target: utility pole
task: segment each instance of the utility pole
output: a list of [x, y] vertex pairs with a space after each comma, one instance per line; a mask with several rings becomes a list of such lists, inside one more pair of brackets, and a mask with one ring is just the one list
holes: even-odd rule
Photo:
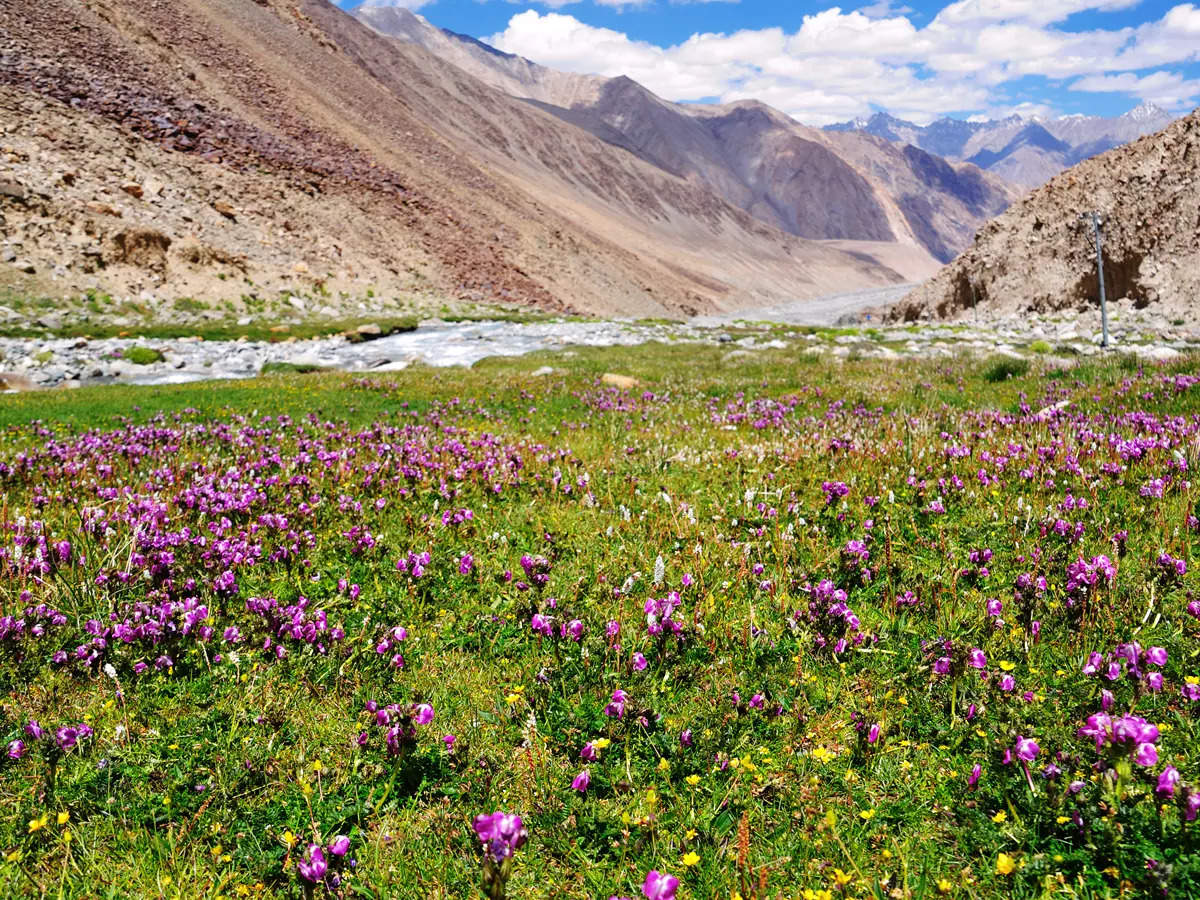
[[1096, 251], [1100, 302], [1102, 321], [1102, 339], [1101, 346], [1106, 349], [1109, 345], [1108, 322], [1106, 300], [1106, 294], [1103, 269], [1103, 261], [1101, 227], [1104, 223], [1104, 219], [1098, 212], [1080, 213], [1080, 219], [1090, 219], [1093, 228]]

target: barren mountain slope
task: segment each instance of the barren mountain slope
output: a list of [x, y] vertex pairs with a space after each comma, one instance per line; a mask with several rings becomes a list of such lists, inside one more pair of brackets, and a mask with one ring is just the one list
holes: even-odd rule
[[37, 4], [0, 4], [2, 123], [14, 152], [0, 158], [2, 232], [41, 289], [62, 291], [95, 285], [103, 290], [231, 298], [248, 290], [360, 294], [372, 288], [533, 302], [547, 307], [642, 314], [721, 308], [901, 280], [895, 271], [857, 255], [799, 240], [761, 223], [701, 188], [669, 175], [422, 52], [383, 38], [323, 0], [177, 0], [47, 0]]
[[922, 152], [915, 157], [900, 148], [863, 134], [834, 135], [806, 127], [764, 104], [750, 101], [715, 106], [669, 103], [627, 77], [605, 79], [557, 72], [440, 29], [407, 10], [363, 4], [353, 11], [363, 22], [401, 42], [416, 43], [515, 96], [523, 98], [662, 169], [708, 189], [761, 220], [798, 236], [822, 240], [894, 241], [912, 248], [908, 268], [921, 278], [968, 243], [978, 225], [1007, 206], [1017, 193], [1006, 184], [961, 165], [954, 168], [962, 177], [929, 179], [930, 155]]
[[1103, 233], [1106, 289], [1109, 299], [1129, 298], [1137, 305], [1159, 304], [1164, 313], [1185, 312], [1194, 315], [1200, 304], [1200, 109], [1154, 134], [1086, 161], [1052, 179], [982, 229], [973, 246], [909, 296], [891, 313], [895, 318], [948, 317], [971, 307], [975, 301], [1000, 311], [1044, 311], [1097, 304], [1098, 284], [1091, 224], [1078, 218], [1082, 211], [1097, 210], [1106, 217]]

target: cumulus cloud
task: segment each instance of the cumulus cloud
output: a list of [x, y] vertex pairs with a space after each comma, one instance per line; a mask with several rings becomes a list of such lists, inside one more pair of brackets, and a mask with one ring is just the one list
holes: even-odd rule
[[879, 0], [872, 5], [849, 11], [834, 7], [805, 16], [794, 33], [778, 28], [695, 34], [678, 45], [662, 46], [632, 38], [622, 31], [591, 26], [566, 13], [527, 10], [513, 16], [504, 30], [485, 40], [498, 48], [558, 69], [632, 78], [665, 98], [677, 101], [759, 99], [811, 124], [825, 124], [881, 108], [923, 124], [943, 114], [999, 114], [1020, 109], [1052, 114], [1047, 106], [1013, 94], [1018, 80], [1032, 77], [1070, 83], [1073, 90], [1123, 93], [1179, 109], [1195, 105], [1200, 96], [1196, 80], [1148, 70], [1200, 61], [1200, 8], [1191, 2], [1174, 6], [1160, 18], [1136, 27], [1071, 31], [1061, 26], [1069, 17], [1086, 10], [1112, 11], [1134, 5], [1138, 0], [960, 0], [945, 7], [923, 27], [892, 0]]
[[1128, 72], [1111, 75], [1092, 75], [1073, 82], [1069, 88], [1074, 91], [1101, 92], [1115, 92], [1170, 107], [1186, 105], [1200, 95], [1200, 79], [1187, 79], [1178, 72], [1157, 71], [1143, 76]]
[[[366, 0], [367, 4], [374, 7], [389, 7], [402, 8], [414, 11], [435, 1], [433, 0]], [[348, 4], [344, 3], [340, 5], [350, 7], [358, 4], [352, 2]]]

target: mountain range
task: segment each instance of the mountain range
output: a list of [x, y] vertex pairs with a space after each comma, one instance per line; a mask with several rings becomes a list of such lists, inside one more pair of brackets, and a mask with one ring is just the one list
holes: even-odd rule
[[703, 188], [766, 223], [796, 236], [817, 240], [868, 242], [877, 246], [873, 252], [910, 278], [920, 278], [933, 263], [948, 261], [969, 242], [977, 226], [1007, 206], [1017, 193], [1011, 186], [969, 164], [951, 164], [915, 146], [905, 147], [864, 134], [827, 132], [805, 126], [766, 105], [751, 100], [721, 105], [682, 104], [665, 101], [627, 77], [608, 78], [555, 71], [436, 26], [406, 9], [389, 4], [363, 3], [352, 14], [378, 32], [410, 45], [416, 44], [492, 86], [633, 155], [660, 170]]
[[1176, 117], [1151, 103], [1144, 103], [1117, 117], [1074, 115], [1052, 118], [1011, 116], [1000, 120], [970, 121], [945, 117], [923, 127], [880, 111], [870, 117], [827, 126], [825, 130], [836, 133], [863, 133], [914, 146], [949, 160], [970, 162], [1022, 187], [1036, 187], [1060, 172], [1088, 158], [1165, 128]]

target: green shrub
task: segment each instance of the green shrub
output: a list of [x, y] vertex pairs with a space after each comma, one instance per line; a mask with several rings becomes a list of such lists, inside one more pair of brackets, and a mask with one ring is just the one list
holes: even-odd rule
[[1004, 358], [994, 362], [983, 371], [983, 378], [990, 383], [997, 383], [1012, 378], [1023, 376], [1029, 371], [1030, 365], [1028, 360]]
[[314, 364], [302, 363], [296, 363], [272, 361], [265, 363], [260, 371], [260, 375], [285, 374], [308, 374], [323, 371], [323, 367]]
[[135, 345], [124, 351], [123, 358], [136, 365], [147, 365], [164, 361], [165, 357], [163, 353], [156, 349]]
[[1029, 350], [1035, 353], [1043, 354], [1051, 352], [1052, 348], [1050, 344], [1043, 340], [1036, 340], [1030, 344]]

